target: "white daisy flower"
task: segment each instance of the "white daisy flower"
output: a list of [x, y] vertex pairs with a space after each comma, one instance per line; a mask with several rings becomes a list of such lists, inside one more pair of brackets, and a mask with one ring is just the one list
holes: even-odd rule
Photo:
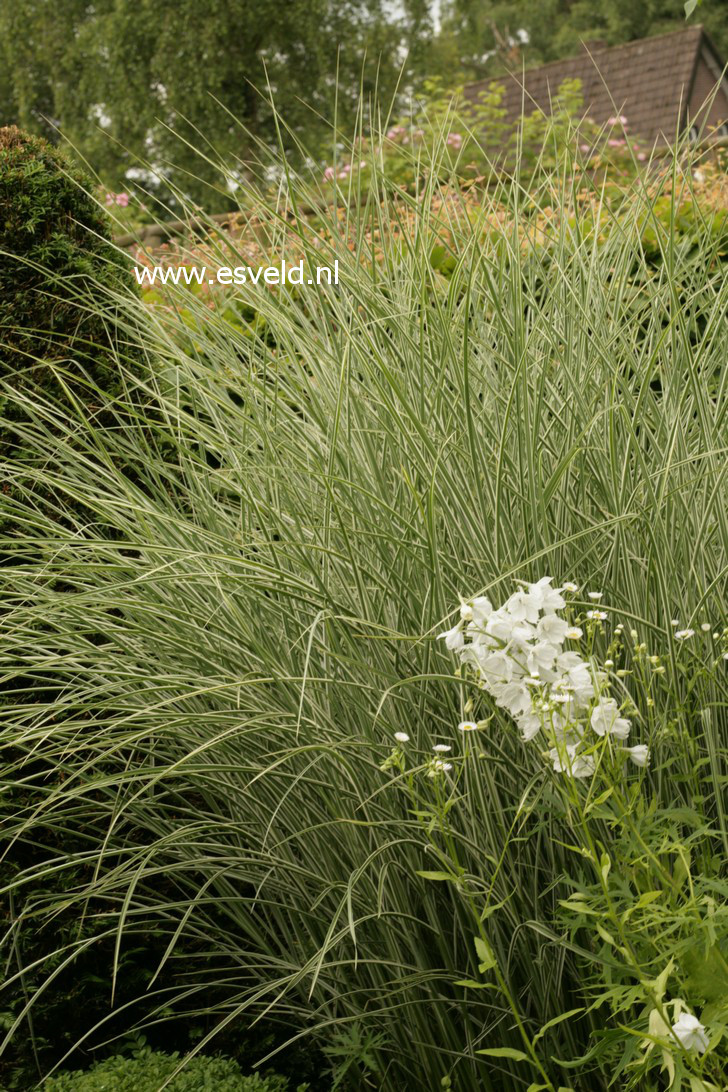
[[401, 743], [405, 743], [410, 741], [410, 737], [407, 733], [403, 732], [394, 732], [394, 738], [397, 742]]

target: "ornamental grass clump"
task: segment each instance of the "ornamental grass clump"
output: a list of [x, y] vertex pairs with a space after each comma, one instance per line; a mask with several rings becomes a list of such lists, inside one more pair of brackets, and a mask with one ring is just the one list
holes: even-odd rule
[[[0, 738], [5, 764], [4, 848], [33, 863], [2, 880], [12, 905], [2, 949], [15, 1002], [0, 1051], [29, 1040], [56, 983], [90, 951], [108, 953], [101, 978], [107, 1016], [90, 1018], [79, 1037], [90, 1050], [121, 1025], [203, 1024], [202, 1048], [263, 1018], [321, 1046], [338, 1087], [479, 1092], [574, 1089], [704, 1092], [724, 1084], [728, 935], [726, 584], [728, 545], [725, 487], [728, 287], [710, 231], [696, 248], [676, 245], [674, 220], [655, 232], [661, 263], [645, 257], [642, 237], [660, 179], [637, 177], [614, 213], [593, 177], [561, 168], [533, 189], [496, 177], [477, 210], [443, 188], [435, 171], [405, 194], [374, 166], [365, 185], [336, 188], [315, 249], [310, 221], [296, 211], [313, 184], [292, 176], [257, 219], [274, 225], [279, 253], [303, 250], [316, 265], [339, 260], [339, 283], [298, 292], [244, 284], [225, 300], [258, 314], [265, 337], [226, 321], [224, 309], [170, 284], [163, 302], [147, 309], [120, 290], [109, 299], [158, 364], [141, 379], [120, 359], [130, 396], [104, 405], [120, 426], [99, 431], [82, 400], [49, 422], [39, 393], [24, 438], [38, 454], [22, 491], [3, 494], [3, 550], [15, 559], [2, 593]], [[34, 940], [63, 910], [79, 925], [50, 958], [33, 959]], [[149, 952], [142, 1007], [119, 994], [125, 956]], [[49, 488], [70, 502], [64, 523], [37, 501]], [[678, 155], [672, 163], [670, 201], [693, 184]], [[453, 604], [465, 602], [465, 615], [444, 641]], [[62, 1060], [41, 1043], [44, 1070]], [[555, 210], [539, 240], [544, 205]]]

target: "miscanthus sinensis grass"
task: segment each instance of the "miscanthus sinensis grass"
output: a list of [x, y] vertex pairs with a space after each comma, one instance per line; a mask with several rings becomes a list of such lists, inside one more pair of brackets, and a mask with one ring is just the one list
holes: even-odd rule
[[[9, 987], [15, 999], [2, 1049], [32, 1032], [32, 1014], [64, 965], [98, 936], [110, 942], [110, 1006], [121, 959], [153, 932], [163, 943], [141, 1007], [128, 1009], [128, 1022], [201, 1012], [214, 1027], [246, 1025], [263, 1012], [322, 1042], [352, 1087], [480, 1090], [722, 1087], [725, 1056], [726, 663], [726, 372], [728, 288], [713, 234], [681, 247], [673, 220], [652, 222], [654, 192], [638, 181], [614, 214], [605, 200], [601, 235], [576, 193], [591, 180], [562, 174], [532, 190], [503, 181], [485, 195], [479, 213], [455, 214], [432, 180], [397, 198], [376, 169], [367, 188], [326, 211], [316, 261], [339, 259], [340, 284], [299, 294], [244, 286], [220, 308], [170, 285], [164, 308], [101, 295], [91, 302], [147, 351], [146, 380], [118, 361], [129, 386], [98, 422], [102, 391], [57, 407], [4, 386], [3, 396], [25, 400], [16, 439], [23, 464], [5, 464], [0, 723], [5, 756]], [[277, 206], [264, 210], [279, 249], [309, 247], [311, 229], [296, 213], [299, 183], [292, 177]], [[29, 968], [29, 938], [61, 912], [79, 925], [65, 949]], [[545, 244], [528, 234], [545, 200], [555, 212]], [[650, 223], [660, 260], [645, 258], [640, 225]], [[692, 184], [674, 163], [670, 193]], [[450, 262], [432, 256], [446, 237]]]

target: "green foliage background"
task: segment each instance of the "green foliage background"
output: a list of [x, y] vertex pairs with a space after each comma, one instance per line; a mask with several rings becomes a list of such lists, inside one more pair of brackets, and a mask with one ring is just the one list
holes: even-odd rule
[[[56, 140], [59, 128], [111, 189], [125, 189], [135, 180], [170, 198], [169, 180], [209, 210], [222, 211], [233, 201], [224, 178], [216, 168], [225, 161], [228, 173], [244, 184], [250, 164], [277, 143], [279, 132], [267, 96], [271, 91], [284, 122], [282, 136], [289, 156], [302, 160], [302, 147], [317, 157], [330, 146], [332, 126], [348, 130], [359, 110], [369, 115], [375, 99], [385, 111], [399, 91], [399, 108], [408, 103], [408, 92], [437, 76], [448, 86], [502, 72], [505, 64], [518, 69], [574, 53], [583, 39], [602, 39], [612, 44], [686, 26], [682, 0], [606, 0], [597, 4], [589, 0], [447, 0], [437, 7], [426, 0], [404, 0], [395, 6], [382, 0], [287, 0], [279, 5], [262, 0], [102, 0], [90, 6], [82, 0], [18, 0], [0, 5], [0, 123], [18, 125]], [[728, 57], [728, 6], [707, 2], [698, 12], [721, 54]], [[152, 177], [143, 165], [149, 160], [156, 166]]]

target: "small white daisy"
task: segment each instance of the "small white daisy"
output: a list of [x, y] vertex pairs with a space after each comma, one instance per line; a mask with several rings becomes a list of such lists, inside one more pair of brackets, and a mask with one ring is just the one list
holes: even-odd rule
[[450, 745], [442, 744], [437, 744], [433, 746], [433, 751], [439, 753], [445, 753], [449, 752], [453, 749]]
[[595, 620], [600, 621], [606, 620], [607, 616], [606, 612], [598, 610], [591, 610], [586, 612], [586, 617], [591, 620]]
[[603, 596], [603, 594], [600, 590], [599, 592], [595, 591], [591, 591], [587, 593], [590, 599], [596, 601], [600, 600]]
[[686, 640], [694, 636], [695, 631], [689, 627], [685, 629], [676, 631], [674, 635], [676, 639], [681, 640]]
[[563, 584], [561, 591], [562, 590], [570, 593], [574, 593], [578, 591], [578, 587], [575, 583], [571, 582], [567, 582]]
[[427, 774], [428, 777], [433, 778], [439, 774], [446, 773], [452, 770], [452, 764], [447, 763], [440, 759], [432, 759]]
[[580, 639], [583, 635], [583, 631], [580, 627], [576, 626], [572, 626], [567, 629], [565, 633], [565, 637], [572, 640], [576, 640]]
[[402, 743], [409, 742], [410, 738], [408, 734], [404, 732], [394, 732], [394, 738], [397, 742]]
[[458, 730], [464, 733], [478, 730], [478, 724], [473, 721], [464, 721], [459, 723]]

